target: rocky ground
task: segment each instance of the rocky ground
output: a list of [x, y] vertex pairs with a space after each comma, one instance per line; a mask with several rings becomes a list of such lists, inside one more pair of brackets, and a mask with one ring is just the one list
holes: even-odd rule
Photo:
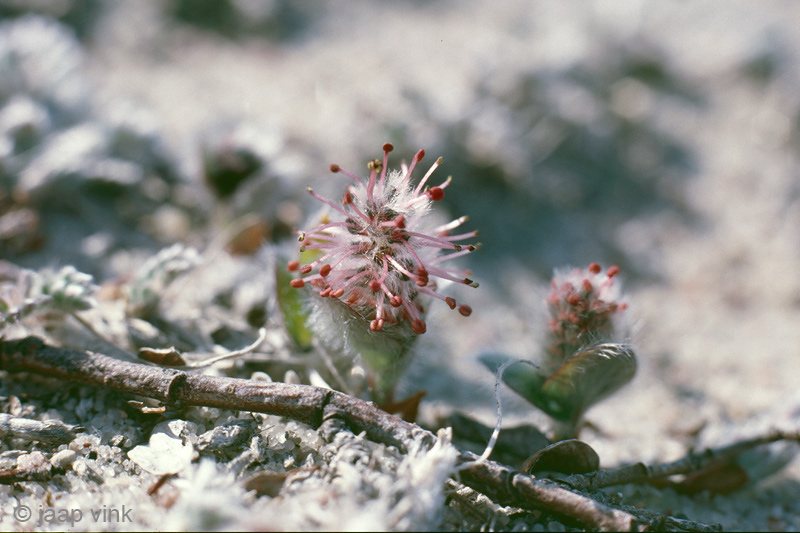
[[[99, 286], [90, 309], [30, 316], [3, 329], [7, 339], [37, 333], [55, 344], [124, 356], [145, 345], [199, 354], [241, 348], [268, 329], [258, 354], [208, 372], [258, 379], [309, 379], [308, 364], [292, 350], [276, 308], [274, 264], [297, 251], [291, 230], [304, 225], [319, 206], [305, 194], [305, 186], [338, 197], [343, 183], [326, 170], [332, 161], [357, 172], [390, 140], [397, 162], [421, 149], [445, 160], [438, 173], [454, 179], [438, 209], [441, 217], [469, 215], [469, 229], [479, 228], [482, 249], [460, 260], [482, 286], [446, 289], [475, 310], [468, 319], [432, 306], [427, 333], [416, 344], [416, 357], [399, 384], [399, 396], [426, 390], [419, 419], [429, 426], [456, 410], [495, 425], [494, 377], [477, 360], [485, 352], [535, 358], [546, 327], [542, 303], [553, 268], [619, 264], [639, 369], [631, 384], [587, 413], [591, 425], [580, 436], [600, 454], [602, 466], [678, 459], [693, 447], [718, 446], [777, 427], [796, 430], [800, 421], [800, 274], [800, 122], [798, 5], [782, 2], [594, 2], [588, 3], [455, 1], [323, 4], [280, 2], [217, 2], [209, 14], [188, 2], [42, 2], [36, 13], [21, 12], [14, 2], [0, 2], [0, 251], [4, 302], [17, 306], [38, 283], [19, 268], [42, 272], [72, 265]], [[81, 509], [86, 516], [74, 529], [437, 529], [564, 530], [565, 526], [544, 516], [511, 514], [486, 505], [473, 515], [445, 502], [441, 486], [452, 458], [441, 450], [404, 459], [366, 442], [337, 447], [298, 422], [207, 408], [162, 416], [141, 414], [116, 393], [5, 374], [0, 389], [0, 412], [20, 417], [61, 420], [87, 429], [68, 442], [47, 445], [4, 436], [0, 454], [3, 469], [42, 456], [62, 472], [51, 481], [0, 485], [2, 530], [65, 529], [65, 523], [38, 519], [46, 509]], [[742, 459], [751, 481], [733, 494], [680, 495], [671, 489], [625, 486], [608, 492], [625, 503], [734, 530], [800, 530], [800, 466], [791, 447], [775, 447]], [[502, 389], [505, 425], [534, 424], [547, 431], [549, 419], [507, 389]], [[301, 465], [308, 476], [253, 495], [244, 482], [258, 472], [284, 473]], [[123, 509], [133, 509], [131, 521], [90, 520], [90, 509]], [[150, 496], [160, 473], [180, 473]], [[35, 515], [25, 523], [11, 513], [27, 505]], [[240, 436], [221, 441], [221, 431]]]

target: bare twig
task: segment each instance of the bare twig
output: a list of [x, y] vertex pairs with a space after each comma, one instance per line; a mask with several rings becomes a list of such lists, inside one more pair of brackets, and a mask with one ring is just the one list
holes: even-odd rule
[[0, 413], [0, 436], [8, 438], [18, 438], [30, 441], [38, 441], [56, 444], [70, 442], [75, 436], [76, 432], [82, 428], [68, 425], [56, 420], [42, 421], [13, 416], [9, 414]]
[[[0, 369], [15, 372], [31, 372], [153, 398], [172, 406], [205, 406], [264, 413], [287, 417], [307, 423], [313, 427], [328, 426], [344, 427], [356, 433], [364, 432], [372, 441], [394, 446], [403, 453], [408, 452], [408, 444], [417, 438], [432, 446], [436, 439], [432, 433], [383, 411], [373, 404], [336, 391], [305, 385], [257, 382], [243, 379], [207, 376], [172, 368], [164, 368], [118, 360], [101, 354], [51, 347], [38, 338], [30, 337], [14, 341], [0, 341]], [[478, 462], [478, 456], [469, 452], [461, 452], [460, 481], [485, 494], [499, 504], [546, 512], [566, 521], [605, 531], [642, 531], [667, 524], [663, 519], [643, 520], [629, 513], [607, 505], [556, 482], [534, 478], [489, 460]]]
[[638, 463], [605, 470], [599, 470], [585, 474], [574, 474], [558, 478], [558, 481], [578, 490], [593, 490], [609, 486], [633, 483], [645, 483], [673, 475], [686, 474], [699, 471], [713, 464], [733, 459], [745, 452], [757, 447], [783, 440], [800, 442], [800, 432], [786, 432], [774, 430], [768, 434], [739, 442], [719, 448], [709, 449], [699, 452], [691, 452], [679, 460], [647, 466], [642, 463]]

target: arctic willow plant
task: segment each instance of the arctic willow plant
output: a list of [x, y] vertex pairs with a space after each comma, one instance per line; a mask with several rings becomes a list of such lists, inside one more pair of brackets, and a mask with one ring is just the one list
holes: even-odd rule
[[16, 283], [0, 285], [0, 329], [6, 324], [15, 323], [30, 315], [46, 313], [68, 314], [88, 309], [96, 305], [93, 297], [98, 287], [93, 283], [93, 277], [68, 265], [57, 271], [46, 269], [38, 272], [25, 270], [20, 273]]
[[288, 262], [287, 270], [301, 274], [289, 282], [294, 289], [310, 288], [312, 294], [310, 323], [314, 334], [324, 343], [338, 350], [360, 356], [373, 373], [373, 393], [390, 393], [399, 372], [407, 361], [406, 354], [415, 337], [426, 332], [425, 299], [439, 299], [464, 316], [472, 314], [470, 307], [438, 292], [436, 278], [477, 288], [468, 271], [444, 267], [443, 262], [477, 250], [477, 245], [460, 243], [476, 236], [478, 231], [451, 234], [468, 219], [461, 217], [443, 225], [431, 226], [426, 217], [433, 203], [442, 199], [451, 179], [430, 188], [427, 181], [443, 160], [438, 158], [415, 186], [411, 174], [426, 152], [419, 150], [407, 167], [404, 162], [399, 170], [388, 170], [388, 157], [394, 146], [388, 143], [383, 145], [383, 158], [369, 161], [369, 178], [364, 179], [334, 164], [329, 169], [352, 180], [339, 202], [329, 200], [308, 189], [312, 196], [329, 206], [335, 219], [325, 215], [315, 228], [299, 233], [302, 263], [297, 260]]
[[613, 266], [605, 271], [595, 262], [586, 269], [573, 269], [556, 272], [551, 282], [551, 291], [545, 301], [550, 316], [542, 356], [534, 365], [513, 364], [511, 358], [496, 354], [486, 354], [480, 360], [495, 373], [506, 363], [511, 363], [503, 369], [502, 380], [513, 390], [549, 415], [556, 422], [555, 439], [570, 438], [576, 436], [583, 414], [594, 404], [607, 397], [631, 380], [636, 370], [636, 359], [633, 350], [619, 339], [624, 337], [619, 321], [628, 304], [620, 301], [620, 290], [615, 281], [620, 268]]

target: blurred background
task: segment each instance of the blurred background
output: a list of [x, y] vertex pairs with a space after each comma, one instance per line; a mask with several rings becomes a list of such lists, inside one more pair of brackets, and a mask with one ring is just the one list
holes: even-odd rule
[[[455, 179], [439, 207], [443, 217], [469, 215], [468, 229], [479, 229], [483, 249], [462, 259], [482, 287], [453, 293], [476, 310], [469, 319], [439, 311], [404, 387], [428, 389], [430, 408], [458, 405], [493, 423], [492, 377], [475, 359], [485, 349], [531, 358], [544, 328], [541, 300], [553, 269], [596, 262], [621, 266], [641, 371], [632, 385], [588, 414], [610, 439], [593, 443], [604, 458], [667, 457], [684, 449], [683, 431], [721, 420], [744, 421], [795, 402], [800, 368], [800, 43], [800, 4], [792, 2], [597, 0], [593, 2], [453, 0], [375, 2], [280, 0], [0, 0], [0, 257], [29, 268], [70, 263], [104, 281], [121, 275], [165, 245], [180, 241], [202, 249], [233, 221], [255, 214], [255, 243], [283, 244], [317, 207], [303, 190], [309, 185], [326, 195], [337, 195], [343, 184], [326, 170], [331, 162], [360, 174], [386, 141], [395, 144], [394, 166], [424, 147], [430, 161], [445, 156], [438, 175]], [[504, 392], [511, 421], [537, 417], [525, 403]]]

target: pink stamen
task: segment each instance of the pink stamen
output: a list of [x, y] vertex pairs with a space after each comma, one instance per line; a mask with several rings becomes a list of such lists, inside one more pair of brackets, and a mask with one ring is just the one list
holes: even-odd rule
[[423, 188], [425, 184], [429, 178], [442, 162], [444, 158], [439, 157], [432, 165], [423, 177], [417, 186], [414, 191], [414, 196], [417, 196]]
[[320, 201], [330, 206], [342, 214], [346, 217], [349, 215], [342, 209], [340, 207], [329, 200], [315, 193], [311, 187], [306, 188], [310, 194], [315, 198]]

